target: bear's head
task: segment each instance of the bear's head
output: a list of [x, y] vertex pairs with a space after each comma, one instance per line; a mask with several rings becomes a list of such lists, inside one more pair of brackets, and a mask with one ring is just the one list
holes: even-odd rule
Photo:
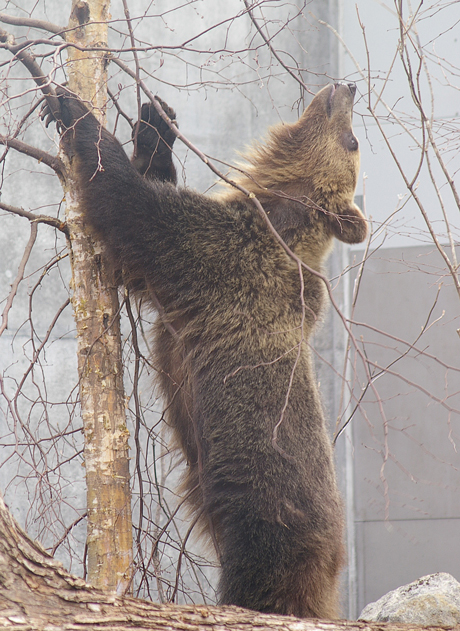
[[[236, 179], [238, 183], [251, 192], [259, 199], [269, 215], [272, 223], [278, 231], [289, 231], [288, 241], [296, 234], [300, 237], [300, 227], [315, 224], [315, 217], [322, 217], [326, 232], [347, 243], [359, 243], [366, 237], [367, 225], [364, 217], [353, 201], [358, 178], [360, 162], [359, 145], [352, 128], [352, 114], [356, 88], [354, 84], [337, 83], [328, 85], [318, 92], [296, 123], [279, 124], [270, 129], [265, 143], [255, 143], [244, 157], [248, 163], [242, 165], [244, 174]], [[242, 193], [228, 192], [227, 197], [241, 197]]]
[[352, 112], [356, 87], [352, 84], [329, 84], [318, 92], [297, 122], [276, 125], [270, 129], [265, 143], [255, 143], [244, 157], [249, 164], [243, 167], [250, 176], [238, 178], [238, 181], [259, 196], [265, 191], [275, 191], [280, 190], [289, 194], [298, 192], [298, 197], [307, 197], [317, 204], [329, 206], [330, 204], [342, 206], [352, 202], [359, 172], [359, 145], [352, 128]]
[[322, 89], [314, 98], [297, 123], [292, 126], [291, 134], [297, 141], [292, 149], [296, 154], [299, 167], [295, 177], [310, 179], [314, 202], [342, 206], [344, 201], [352, 202], [357, 182], [360, 162], [359, 144], [353, 132], [352, 123], [353, 104], [356, 88], [354, 84], [331, 84]]

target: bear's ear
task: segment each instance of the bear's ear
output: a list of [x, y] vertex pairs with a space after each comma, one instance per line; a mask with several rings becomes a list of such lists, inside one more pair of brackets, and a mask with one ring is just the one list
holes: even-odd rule
[[336, 238], [343, 242], [351, 244], [360, 243], [367, 237], [367, 220], [361, 211], [353, 202], [349, 207], [336, 213], [332, 213], [327, 216], [330, 227], [332, 232]]

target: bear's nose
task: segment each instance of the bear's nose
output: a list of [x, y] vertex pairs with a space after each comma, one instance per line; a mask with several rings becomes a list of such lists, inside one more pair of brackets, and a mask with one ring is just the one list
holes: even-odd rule
[[355, 96], [356, 90], [356, 85], [353, 83], [348, 83], [347, 85], [353, 97]]

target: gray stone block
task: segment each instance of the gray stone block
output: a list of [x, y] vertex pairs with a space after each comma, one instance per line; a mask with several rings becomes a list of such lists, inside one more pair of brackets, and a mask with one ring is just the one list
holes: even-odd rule
[[431, 625], [435, 626], [460, 624], [460, 583], [447, 573], [438, 573], [426, 576], [388, 593], [377, 601], [367, 605], [360, 614], [359, 619], [371, 622], [408, 623], [418, 625]]

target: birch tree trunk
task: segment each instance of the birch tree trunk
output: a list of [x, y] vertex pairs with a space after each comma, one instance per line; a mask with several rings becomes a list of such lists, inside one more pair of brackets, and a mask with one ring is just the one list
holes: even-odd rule
[[[87, 517], [88, 582], [99, 588], [123, 594], [131, 583], [132, 551], [132, 532], [128, 445], [129, 433], [126, 426], [118, 294], [116, 286], [104, 269], [104, 261], [99, 244], [95, 243], [85, 227], [70, 164], [66, 194], [67, 206], [66, 214], [72, 263], [73, 306], [77, 329], [81, 405], [85, 439], [85, 458], [87, 489]], [[71, 46], [69, 50], [69, 88], [86, 101], [93, 102], [95, 115], [103, 122], [107, 95], [107, 59], [102, 52], [80, 50]], [[72, 10], [66, 40], [82, 47], [95, 48], [107, 45], [107, 21], [109, 17], [109, 0], [72, 0]]]

